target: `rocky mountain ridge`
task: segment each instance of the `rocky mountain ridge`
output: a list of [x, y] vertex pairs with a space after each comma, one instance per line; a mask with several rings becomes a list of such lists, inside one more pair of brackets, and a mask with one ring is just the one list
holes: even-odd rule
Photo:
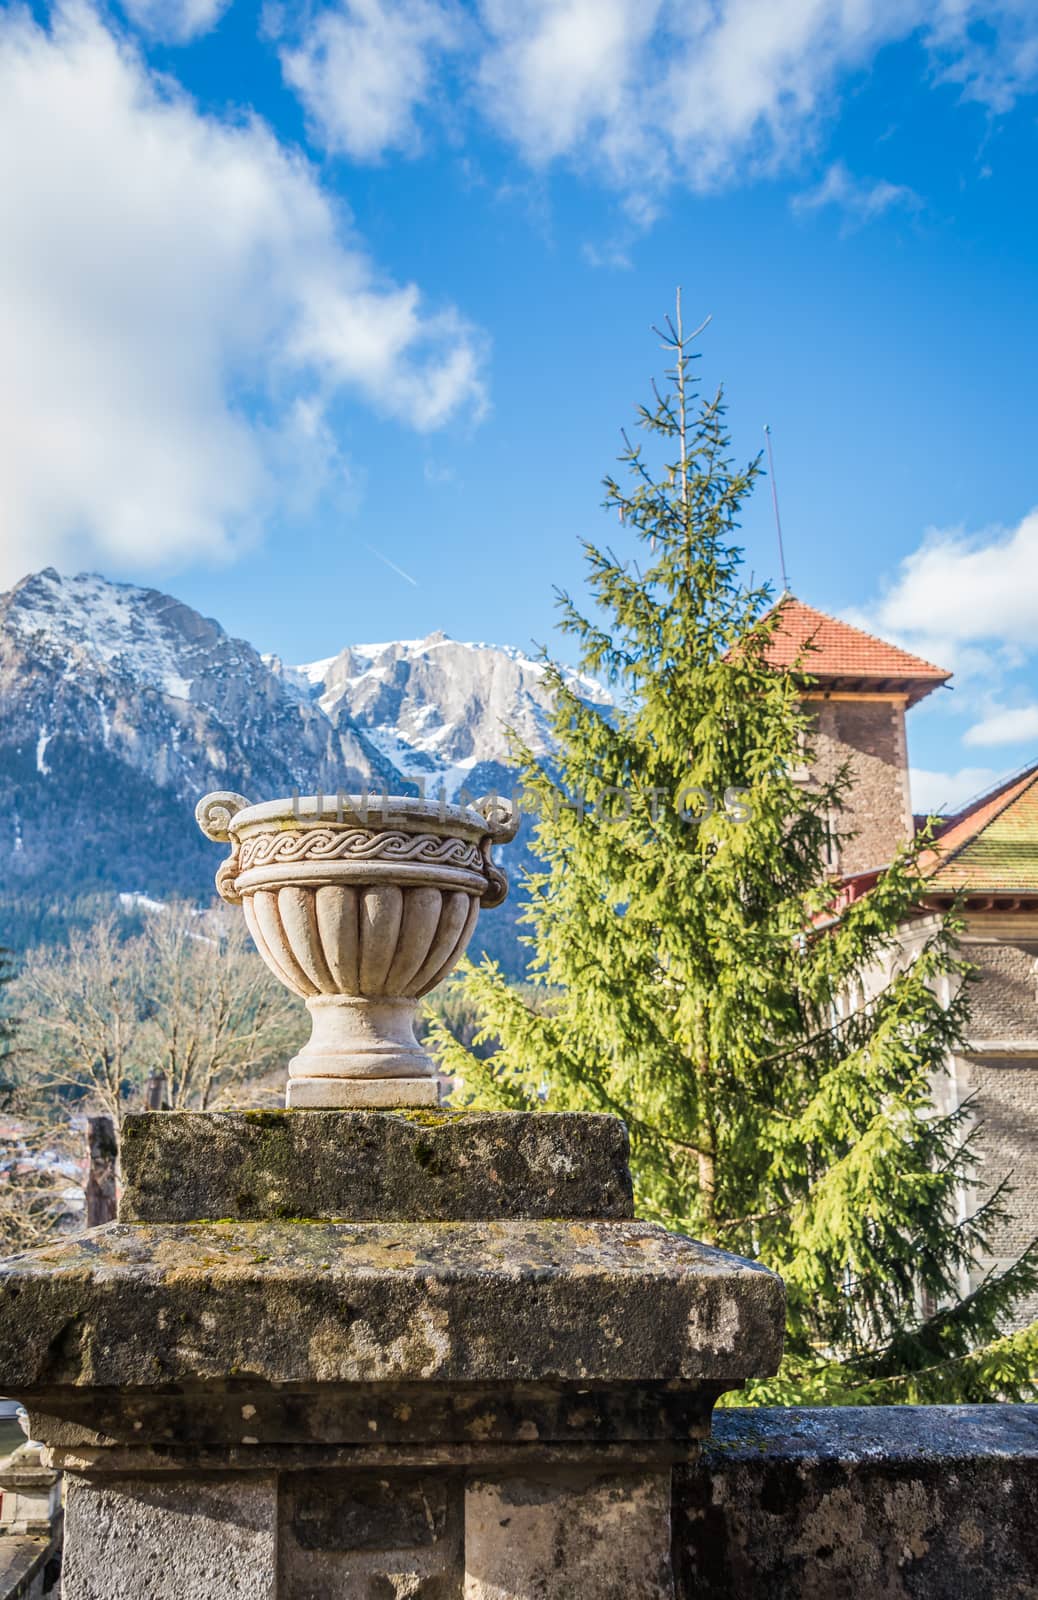
[[[423, 639], [347, 646], [336, 656], [294, 668], [271, 665], [304, 700], [317, 705], [337, 729], [344, 721], [358, 731], [402, 778], [425, 786], [427, 794], [444, 791], [449, 800], [465, 791], [472, 796], [501, 785], [510, 766], [510, 732], [539, 756], [550, 750], [549, 707], [544, 665], [512, 647], [457, 642], [441, 631]], [[586, 699], [607, 700], [597, 682], [574, 674], [571, 679]]]

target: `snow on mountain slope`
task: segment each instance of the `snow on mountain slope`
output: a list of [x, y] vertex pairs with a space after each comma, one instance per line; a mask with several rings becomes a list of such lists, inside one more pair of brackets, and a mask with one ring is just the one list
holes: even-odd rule
[[[28, 578], [0, 598], [0, 818], [0, 884], [10, 892], [48, 892], [64, 878], [65, 887], [199, 895], [210, 888], [214, 855], [193, 826], [193, 804], [207, 789], [230, 789], [258, 799], [317, 787], [353, 789], [374, 779], [396, 780], [379, 751], [343, 716], [334, 727], [320, 709], [291, 692], [252, 647], [168, 595], [87, 575], [66, 579], [49, 569]], [[67, 862], [76, 863], [71, 885]]]
[[[172, 896], [209, 897], [218, 855], [196, 830], [191, 812], [199, 795], [216, 788], [235, 790], [254, 800], [299, 792], [404, 788], [408, 780], [421, 780], [432, 797], [443, 788], [449, 798], [512, 789], [509, 727], [540, 756], [550, 751], [545, 668], [517, 649], [453, 641], [440, 632], [425, 639], [349, 646], [330, 659], [287, 668], [167, 594], [90, 575], [67, 578], [47, 568], [0, 596], [0, 945], [4, 945], [4, 895], [59, 905], [78, 893], [104, 891], [166, 899]], [[518, 904], [514, 898], [482, 920], [474, 953], [487, 947], [517, 973], [523, 965], [512, 927]], [[529, 819], [504, 856], [514, 869], [528, 860]], [[582, 696], [605, 705], [609, 699], [597, 683], [573, 678]]]
[[[284, 671], [301, 693], [307, 692], [334, 723], [345, 714], [401, 773], [425, 781], [429, 794], [443, 786], [449, 798], [498, 779], [498, 770], [510, 766], [509, 728], [538, 756], [550, 751], [549, 704], [544, 665], [512, 647], [458, 642], [438, 631], [424, 639], [349, 646], [333, 657]], [[584, 697], [602, 705], [610, 702], [604, 690], [594, 680], [574, 674], [570, 680]]]
[[275, 775], [310, 788], [322, 781], [342, 781], [351, 772], [361, 779], [385, 764], [345, 717], [334, 731], [319, 709], [302, 702], [247, 642], [232, 638], [215, 622], [166, 594], [85, 574], [65, 579], [49, 568], [25, 580], [0, 599], [0, 707], [8, 724], [34, 734], [37, 772], [49, 776], [54, 740], [65, 734], [115, 750], [155, 781], [187, 790], [205, 773], [268, 783]]
[[217, 624], [201, 617], [183, 604], [156, 591], [112, 583], [92, 573], [64, 579], [53, 569], [46, 569], [17, 585], [5, 607], [5, 627], [28, 644], [33, 641], [67, 651], [66, 677], [73, 676], [80, 661], [101, 663], [175, 698], [191, 699], [192, 679], [183, 675], [196, 664], [200, 666], [222, 633]]

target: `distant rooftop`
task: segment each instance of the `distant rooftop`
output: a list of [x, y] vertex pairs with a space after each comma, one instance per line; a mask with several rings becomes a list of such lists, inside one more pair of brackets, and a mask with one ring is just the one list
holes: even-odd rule
[[827, 614], [790, 595], [780, 599], [772, 610], [781, 616], [769, 647], [768, 658], [774, 667], [797, 668], [816, 680], [821, 688], [880, 693], [886, 691], [906, 694], [911, 705], [948, 680], [952, 674], [920, 657]]
[[932, 893], [947, 894], [967, 891], [970, 895], [1013, 896], [1038, 896], [1038, 764], [983, 796], [946, 824], [939, 835], [937, 848], [920, 862]]

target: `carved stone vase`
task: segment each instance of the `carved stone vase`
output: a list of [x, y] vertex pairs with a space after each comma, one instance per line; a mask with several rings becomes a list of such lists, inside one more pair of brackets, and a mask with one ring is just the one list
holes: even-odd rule
[[320, 796], [252, 805], [239, 794], [216, 792], [199, 801], [195, 817], [206, 837], [232, 846], [217, 874], [217, 890], [227, 902], [241, 905], [253, 940], [266, 965], [288, 988], [305, 999], [312, 1018], [311, 1039], [289, 1064], [288, 1107], [422, 1106], [438, 1102], [438, 1085], [432, 1060], [416, 1040], [413, 1025], [418, 1000], [448, 974], [467, 947], [481, 907], [498, 906], [507, 895], [507, 877], [492, 860], [492, 845], [513, 839], [518, 825], [510, 807], [492, 797], [468, 807], [402, 797], [366, 801], [326, 800]]

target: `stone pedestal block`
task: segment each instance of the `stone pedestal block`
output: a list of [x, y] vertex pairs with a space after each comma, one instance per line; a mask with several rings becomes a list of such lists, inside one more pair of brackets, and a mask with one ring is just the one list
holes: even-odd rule
[[547, 1600], [565, 1596], [593, 1596], [597, 1600], [672, 1600], [674, 1592], [671, 1558], [671, 1478], [669, 1472], [592, 1475], [529, 1475], [469, 1481], [465, 1502], [465, 1567], [464, 1600], [499, 1600], [503, 1596], [524, 1600]]
[[279, 1533], [278, 1595], [284, 1600], [377, 1600], [444, 1600], [457, 1595], [462, 1556], [463, 1490], [460, 1473], [356, 1473], [333, 1471], [287, 1474], [283, 1480]]
[[112, 1476], [89, 1480], [70, 1474], [67, 1488], [62, 1600], [192, 1600], [276, 1600], [277, 1504], [275, 1477], [271, 1474], [134, 1477]]
[[671, 1468], [695, 1459], [718, 1394], [775, 1369], [781, 1352], [783, 1293], [780, 1281], [756, 1265], [633, 1219], [624, 1128], [610, 1118], [325, 1111], [194, 1116], [161, 1112], [129, 1122], [124, 1147], [126, 1186], [120, 1221], [0, 1264], [0, 1389], [26, 1404], [33, 1433], [69, 1480], [67, 1600], [185, 1600], [193, 1595], [313, 1600], [654, 1600], [671, 1595]]
[[124, 1222], [168, 1223], [213, 1220], [313, 1219], [390, 1222], [557, 1218], [624, 1219], [633, 1215], [626, 1128], [616, 1117], [560, 1113], [521, 1117], [499, 1113], [409, 1112], [378, 1116], [365, 1112], [313, 1110], [303, 1115], [272, 1111], [149, 1114], [126, 1117], [122, 1141], [123, 1190], [119, 1215]]

